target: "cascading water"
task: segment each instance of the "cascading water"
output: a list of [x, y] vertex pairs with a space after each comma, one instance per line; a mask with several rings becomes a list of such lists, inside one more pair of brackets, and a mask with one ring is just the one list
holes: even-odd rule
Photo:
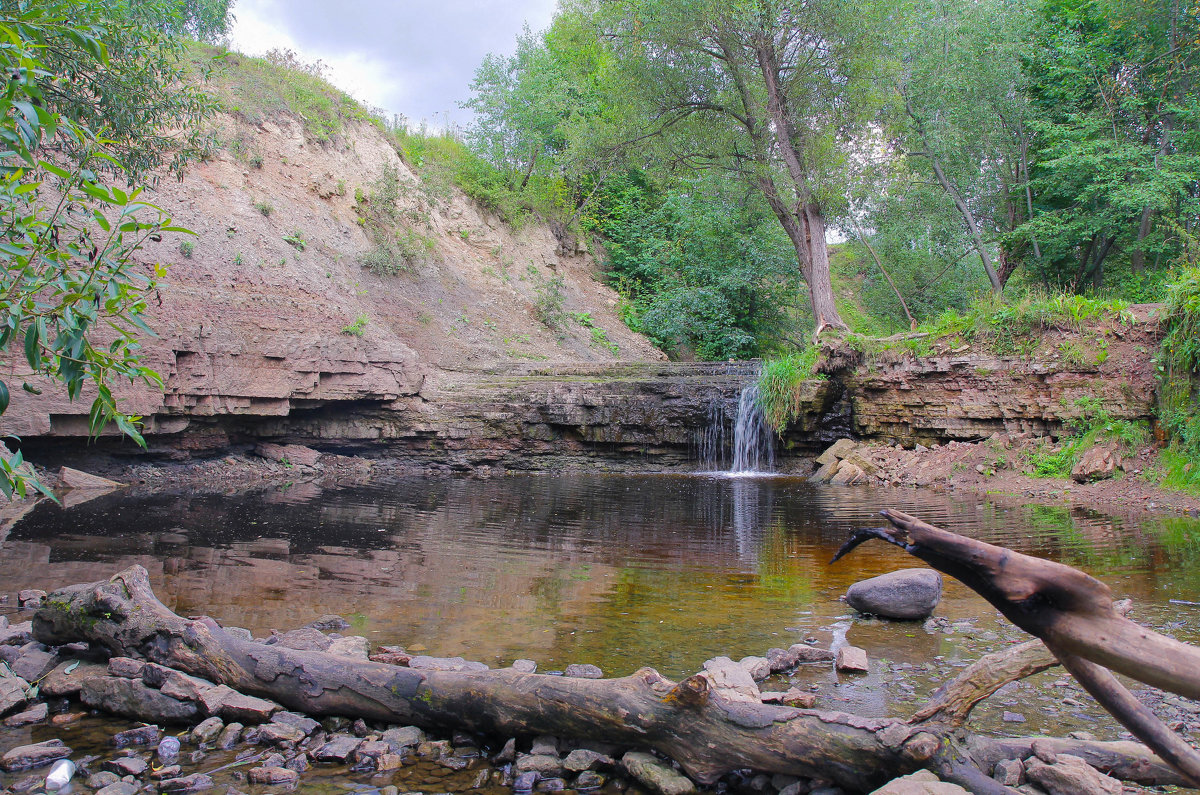
[[774, 469], [774, 434], [758, 405], [759, 390], [755, 382], [741, 389], [735, 417], [729, 418], [729, 404], [717, 400], [709, 407], [709, 423], [697, 436], [698, 456], [705, 471], [714, 472], [723, 471], [731, 475], [769, 474]]
[[734, 428], [734, 440], [733, 461], [729, 474], [750, 474], [770, 472], [774, 469], [774, 433], [767, 423], [758, 401], [759, 391], [757, 384], [753, 384], [742, 389], [739, 400], [738, 411]]

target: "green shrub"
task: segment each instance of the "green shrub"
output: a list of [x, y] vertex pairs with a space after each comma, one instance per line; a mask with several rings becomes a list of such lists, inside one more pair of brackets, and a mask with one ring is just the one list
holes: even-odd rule
[[182, 256], [187, 259], [191, 259], [194, 254], [195, 246], [193, 241], [184, 239], [179, 243], [179, 250]]
[[1059, 440], [1058, 446], [1043, 445], [1031, 454], [1029, 460], [1032, 475], [1039, 477], [1068, 478], [1082, 454], [1098, 443], [1114, 443], [1124, 455], [1129, 455], [1149, 440], [1149, 430], [1145, 423], [1113, 418], [1104, 411], [1100, 399], [1092, 397], [1083, 397], [1075, 400], [1075, 405], [1080, 411], [1079, 416], [1064, 423], [1066, 432]]
[[565, 295], [564, 291], [565, 283], [563, 277], [558, 275], [548, 278], [542, 275], [537, 269], [530, 265], [527, 272], [534, 281], [534, 309], [536, 317], [548, 328], [558, 331], [562, 330], [569, 316], [564, 310]]
[[273, 205], [267, 201], [263, 200], [261, 201], [257, 201], [253, 203], [254, 208], [259, 211], [262, 216], [269, 217], [274, 209]]
[[365, 332], [365, 328], [369, 322], [369, 317], [365, 314], [359, 314], [353, 323], [342, 328], [342, 333], [358, 337], [362, 337]]
[[1159, 393], [1158, 417], [1170, 440], [1171, 448], [1162, 455], [1167, 471], [1162, 485], [1200, 492], [1200, 367], [1200, 240], [1181, 229], [1175, 229], [1184, 242], [1184, 252], [1176, 264], [1182, 266], [1167, 292], [1165, 311], [1166, 334], [1158, 357]]
[[304, 238], [304, 234], [302, 230], [297, 229], [282, 238], [285, 242], [302, 252], [306, 249], [307, 243]]

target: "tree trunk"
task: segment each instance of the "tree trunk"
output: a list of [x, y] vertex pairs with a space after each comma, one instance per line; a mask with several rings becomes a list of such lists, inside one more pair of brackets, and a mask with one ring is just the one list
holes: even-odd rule
[[[702, 674], [674, 684], [649, 667], [620, 679], [596, 680], [519, 673], [509, 670], [462, 672], [421, 670], [243, 640], [224, 632], [211, 619], [187, 620], [171, 612], [154, 597], [145, 568], [135, 565], [106, 581], [68, 587], [48, 596], [34, 618], [34, 633], [41, 642], [58, 645], [82, 640], [106, 648], [112, 655], [141, 657], [313, 715], [342, 715], [376, 721], [514, 735], [544, 734], [602, 740], [628, 746], [651, 747], [675, 759], [698, 783], [711, 784], [728, 771], [741, 768], [830, 780], [848, 791], [868, 791], [895, 777], [924, 767], [981, 795], [1015, 794], [987, 776], [996, 760], [1029, 756], [1028, 742], [966, 735], [954, 723], [910, 722], [770, 705], [718, 688]], [[1055, 741], [1057, 751], [1078, 754], [1101, 769], [1144, 784], [1181, 784], [1184, 780], [1141, 746], [1131, 743]]]
[[1145, 268], [1145, 251], [1142, 247], [1143, 242], [1151, 230], [1154, 208], [1148, 204], [1143, 209], [1140, 218], [1135, 246], [1131, 252], [1130, 259], [1131, 270], [1134, 276], [1142, 275]]
[[1003, 291], [1004, 285], [993, 263], [980, 229], [972, 211], [955, 187], [951, 184], [944, 172], [939, 161], [936, 157], [930, 156], [930, 161], [936, 177], [943, 188], [952, 200], [965, 222], [977, 253], [980, 258], [986, 274], [990, 282], [993, 294], [1000, 295]]

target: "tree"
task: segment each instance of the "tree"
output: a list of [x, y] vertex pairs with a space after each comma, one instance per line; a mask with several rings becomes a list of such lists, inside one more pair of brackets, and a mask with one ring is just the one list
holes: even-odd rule
[[[146, 168], [163, 164], [169, 151], [179, 166], [190, 154], [160, 136], [158, 125], [195, 123], [206, 111], [194, 96], [181, 102], [171, 92], [182, 75], [168, 48], [143, 49], [135, 59], [134, 45], [156, 42], [168, 34], [140, 13], [169, 6], [150, 2], [131, 11], [114, 2], [52, 2], [0, 4], [0, 68], [9, 76], [0, 99], [0, 275], [0, 353], [5, 356], [6, 381], [0, 381], [0, 419], [12, 400], [9, 384], [19, 381], [26, 391], [36, 393], [47, 386], [64, 388], [71, 399], [80, 398], [87, 384], [93, 395], [89, 427], [95, 435], [109, 422], [141, 444], [135, 418], [121, 411], [109, 385], [117, 377], [161, 386], [160, 376], [139, 362], [137, 335], [152, 333], [141, 317], [160, 269], [140, 266], [132, 257], [149, 238], [180, 231], [161, 210], [143, 199], [141, 189], [125, 190], [110, 184], [118, 175], [130, 182]], [[0, 463], [0, 492], [25, 496], [28, 486], [46, 491], [25, 469], [19, 452]], [[111, 58], [113, 48], [125, 53], [122, 62]], [[96, 77], [94, 87], [80, 79]], [[113, 107], [113, 119], [101, 111]], [[103, 124], [98, 132], [88, 122]]]
[[827, 328], [847, 328], [838, 313], [832, 289], [826, 241], [827, 217], [845, 210], [841, 187], [847, 147], [869, 118], [877, 95], [874, 80], [885, 60], [872, 33], [879, 28], [874, 4], [824, 0], [815, 3], [790, 0], [707, 0], [698, 3], [681, 0], [626, 0], [602, 5], [599, 13], [622, 68], [622, 82], [638, 93], [650, 123], [642, 135], [661, 135], [667, 162], [677, 167], [721, 170], [736, 176], [759, 191], [792, 243], [808, 292], [817, 334]]

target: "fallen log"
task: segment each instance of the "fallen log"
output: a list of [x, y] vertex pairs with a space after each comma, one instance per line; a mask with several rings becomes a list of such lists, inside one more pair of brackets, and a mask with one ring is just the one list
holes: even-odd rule
[[[892, 527], [858, 529], [834, 556], [833, 563], [867, 540], [879, 539], [895, 545], [972, 588], [1017, 626], [1040, 639], [1049, 651], [1108, 712], [1179, 772], [1188, 784], [1200, 787], [1200, 753], [1173, 732], [1131, 694], [1108, 669], [1122, 673], [1134, 679], [1193, 699], [1200, 698], [1200, 649], [1147, 629], [1126, 618], [1117, 606], [1107, 585], [1076, 569], [1053, 561], [1036, 558], [946, 531], [896, 510], [881, 511]], [[1045, 667], [1036, 648], [1025, 649], [1024, 670]]]
[[[657, 750], [675, 760], [696, 781], [709, 785], [731, 770], [744, 768], [828, 780], [851, 792], [867, 792], [895, 777], [923, 768], [983, 795], [1015, 792], [988, 777], [994, 762], [1028, 750], [1012, 742], [967, 735], [950, 722], [913, 725], [898, 719], [870, 719], [838, 712], [797, 709], [732, 698], [700, 674], [675, 684], [648, 667], [621, 679], [594, 680], [519, 673], [509, 670], [466, 672], [419, 670], [244, 640], [225, 632], [210, 619], [190, 620], [174, 614], [155, 598], [145, 569], [135, 565], [106, 581], [69, 587], [49, 595], [34, 617], [34, 633], [42, 642], [55, 645], [82, 640], [106, 648], [112, 655], [140, 657], [315, 716], [337, 715], [391, 723], [409, 723], [432, 728], [455, 728], [502, 735], [545, 734], [590, 739]], [[1076, 753], [1142, 784], [1180, 784], [1184, 780], [1142, 747], [1131, 743], [1075, 743]]]

